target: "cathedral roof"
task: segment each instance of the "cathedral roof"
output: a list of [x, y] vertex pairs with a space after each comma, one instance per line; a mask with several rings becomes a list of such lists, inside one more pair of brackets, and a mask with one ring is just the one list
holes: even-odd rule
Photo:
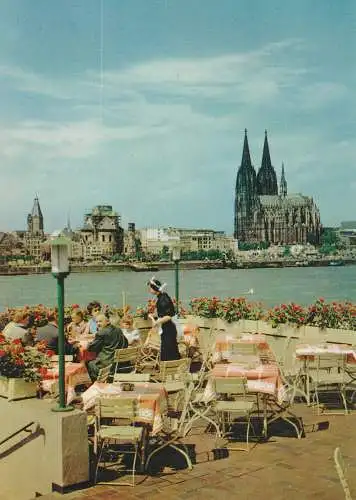
[[274, 207], [284, 205], [289, 205], [294, 207], [299, 206], [308, 206], [312, 202], [312, 198], [303, 195], [299, 193], [295, 194], [290, 194], [282, 198], [277, 195], [263, 195], [259, 196], [262, 207]]

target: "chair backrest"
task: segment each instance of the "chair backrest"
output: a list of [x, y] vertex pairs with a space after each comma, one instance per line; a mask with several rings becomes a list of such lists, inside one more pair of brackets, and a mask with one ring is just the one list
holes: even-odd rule
[[234, 342], [230, 345], [232, 345], [232, 352], [233, 354], [237, 354], [242, 356], [246, 355], [247, 356], [256, 356], [258, 352], [258, 350], [257, 345], [253, 343], [248, 343]]
[[123, 373], [119, 374], [115, 374], [114, 377], [114, 382], [149, 382], [150, 380], [150, 374], [148, 373]]
[[159, 373], [158, 378], [162, 381], [182, 379], [185, 379], [189, 371], [191, 360], [188, 358], [183, 358], [183, 359], [168, 361], [163, 361], [159, 363]]
[[344, 354], [332, 354], [327, 353], [323, 354], [319, 354], [316, 356], [317, 366], [319, 370], [323, 370], [328, 369], [326, 370], [343, 368], [345, 363], [345, 358], [346, 358]]
[[213, 379], [215, 388], [215, 392], [219, 394], [236, 395], [241, 395], [245, 396], [247, 391], [247, 379], [243, 377], [218, 377]]
[[97, 381], [100, 382], [106, 383], [111, 371], [111, 364], [99, 370], [98, 376], [97, 377]]
[[346, 474], [346, 468], [344, 460], [341, 451], [339, 447], [337, 447], [334, 451], [334, 461], [336, 470], [338, 474], [341, 485], [344, 491], [345, 496], [345, 500], [352, 500], [352, 498], [347, 479]]
[[134, 423], [137, 412], [137, 398], [104, 397], [100, 397], [98, 401], [96, 407], [96, 414], [99, 419], [105, 418], [114, 419], [118, 419], [121, 421], [127, 421], [127, 424]]
[[139, 355], [140, 349], [140, 347], [127, 347], [127, 348], [115, 350], [114, 358], [114, 362], [116, 363], [120, 363], [129, 362], [135, 363]]
[[[67, 362], [73, 362], [73, 355], [64, 355], [64, 361]], [[51, 361], [51, 362], [56, 363], [60, 362], [59, 361], [59, 355], [54, 355], [50, 357]]]
[[242, 333], [241, 329], [235, 326], [228, 324], [226, 328], [226, 333], [230, 336], [237, 339], [237, 338], [241, 338], [244, 334]]
[[262, 364], [276, 365], [277, 364], [277, 360], [275, 355], [272, 349], [268, 348], [261, 351], [260, 351], [259, 355], [260, 361], [261, 359]]
[[200, 329], [199, 332], [198, 340], [199, 348], [202, 354], [205, 354], [213, 351], [214, 344], [215, 338], [214, 334], [214, 330], [215, 329], [211, 328], [209, 330], [205, 329]]

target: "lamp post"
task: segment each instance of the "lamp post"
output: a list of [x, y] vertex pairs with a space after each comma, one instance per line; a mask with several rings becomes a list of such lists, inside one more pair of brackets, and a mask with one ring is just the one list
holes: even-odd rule
[[172, 258], [175, 264], [175, 288], [176, 308], [176, 313], [178, 317], [179, 315], [179, 263], [181, 256], [181, 250], [179, 245], [173, 247], [172, 252]]
[[53, 233], [51, 240], [51, 255], [52, 273], [57, 281], [58, 324], [58, 349], [59, 371], [59, 405], [52, 410], [61, 412], [74, 410], [72, 406], [66, 406], [65, 401], [65, 357], [64, 348], [65, 344], [64, 327], [64, 280], [69, 274], [69, 263], [68, 250], [69, 240], [58, 233]]

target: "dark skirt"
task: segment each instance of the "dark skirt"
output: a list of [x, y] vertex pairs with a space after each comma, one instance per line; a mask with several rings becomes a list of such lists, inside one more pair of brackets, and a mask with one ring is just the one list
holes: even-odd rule
[[160, 360], [162, 361], [177, 360], [181, 358], [179, 351], [177, 341], [177, 332], [175, 324], [171, 321], [170, 321], [162, 325], [161, 343], [160, 356]]

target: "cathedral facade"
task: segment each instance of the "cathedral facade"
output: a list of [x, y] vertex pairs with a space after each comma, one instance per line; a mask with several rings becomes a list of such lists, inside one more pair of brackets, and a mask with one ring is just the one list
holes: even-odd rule
[[265, 135], [261, 167], [256, 173], [251, 161], [246, 129], [245, 132], [242, 160], [237, 174], [235, 196], [235, 205], [234, 236], [239, 242], [254, 243], [267, 242], [274, 244], [290, 245], [294, 244], [319, 243], [321, 227], [319, 210], [311, 197], [300, 194], [288, 194], [286, 178], [283, 164], [279, 187], [276, 173], [271, 161], [267, 133]]

